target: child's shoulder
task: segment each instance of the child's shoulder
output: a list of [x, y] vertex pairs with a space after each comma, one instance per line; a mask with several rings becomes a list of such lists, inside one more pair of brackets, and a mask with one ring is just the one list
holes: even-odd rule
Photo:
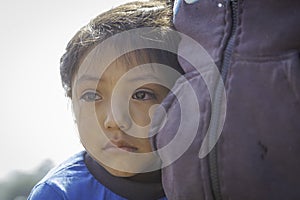
[[77, 153], [70, 157], [66, 160], [48, 172], [48, 173], [41, 181], [41, 182], [46, 181], [55, 181], [56, 179], [60, 180], [63, 179], [67, 179], [76, 177], [81, 176], [85, 173], [88, 173], [88, 171], [84, 162], [84, 156], [86, 152], [84, 151], [80, 151], [82, 152]]
[[93, 177], [89, 172], [84, 162], [85, 150], [72, 156], [62, 163], [48, 172], [48, 173], [33, 189], [29, 198], [30, 199], [65, 199], [73, 193], [80, 188], [85, 187], [89, 182], [93, 181]]

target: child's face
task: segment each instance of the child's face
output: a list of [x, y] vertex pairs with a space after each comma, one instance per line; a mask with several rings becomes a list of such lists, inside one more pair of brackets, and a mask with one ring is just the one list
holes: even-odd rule
[[[99, 69], [103, 63], [89, 55], [81, 65], [73, 80], [72, 101], [81, 141], [89, 153], [111, 174], [117, 176], [126, 177], [131, 176], [143, 170], [157, 162], [157, 157], [152, 151], [148, 136], [150, 122], [153, 111], [153, 106], [159, 104], [167, 94], [170, 91], [164, 86], [151, 82], [144, 84], [147, 79], [151, 76], [155, 79], [164, 79], [167, 75], [154, 69], [150, 66], [142, 68], [128, 66], [122, 59], [112, 64], [100, 76]], [[142, 154], [147, 152], [148, 156], [142, 158], [135, 155]], [[130, 70], [130, 75], [119, 79]]]

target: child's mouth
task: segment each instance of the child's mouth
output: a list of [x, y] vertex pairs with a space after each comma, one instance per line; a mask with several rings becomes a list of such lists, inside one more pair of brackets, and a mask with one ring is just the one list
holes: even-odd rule
[[115, 141], [111, 141], [109, 142], [104, 146], [103, 150], [115, 151], [116, 150], [123, 150], [129, 152], [135, 152], [139, 149], [129, 144], [124, 141], [120, 141], [114, 142]]

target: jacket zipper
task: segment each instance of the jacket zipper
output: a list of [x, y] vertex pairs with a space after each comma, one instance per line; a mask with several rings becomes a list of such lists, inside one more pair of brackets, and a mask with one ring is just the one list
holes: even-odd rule
[[[219, 80], [214, 97], [213, 108], [211, 116], [211, 123], [213, 123], [209, 131], [209, 135], [210, 134], [216, 135], [218, 128], [220, 108], [222, 104], [222, 95], [223, 95], [222, 91], [223, 89], [221, 81], [226, 82], [226, 78], [228, 70], [230, 67], [230, 63], [234, 48], [235, 39], [236, 35], [237, 25], [238, 0], [230, 0], [230, 5], [232, 21], [230, 33], [229, 38], [224, 51], [221, 68], [221, 74], [222, 80]], [[209, 167], [211, 183], [213, 195], [215, 200], [222, 200], [222, 197], [220, 187], [220, 182], [218, 173], [217, 154], [217, 150], [216, 145], [212, 150], [209, 155]]]

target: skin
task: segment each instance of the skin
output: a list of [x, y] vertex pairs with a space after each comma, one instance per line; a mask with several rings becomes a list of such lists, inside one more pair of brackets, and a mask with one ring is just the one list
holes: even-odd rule
[[[146, 84], [140, 80], [147, 79], [150, 74], [163, 79], [167, 76], [159, 72], [150, 66], [132, 71], [129, 80], [121, 77], [134, 68], [133, 66], [129, 66], [125, 60], [120, 59], [113, 63], [103, 73], [98, 69], [105, 67], [101, 60], [96, 58], [95, 56], [87, 56], [80, 66], [73, 79], [72, 96], [72, 102], [81, 141], [84, 146], [93, 158], [111, 174], [115, 176], [124, 177], [129, 177], [145, 170], [146, 168], [159, 162], [157, 156], [153, 153], [149, 139], [147, 137], [154, 106], [160, 104], [169, 91], [167, 88], [159, 84], [150, 82]], [[127, 107], [122, 105], [121, 102], [126, 102]], [[139, 80], [132, 79], [132, 77], [139, 77]], [[118, 101], [112, 106], [114, 100]], [[143, 154], [148, 156], [138, 157]], [[139, 127], [134, 129], [132, 127]]]

